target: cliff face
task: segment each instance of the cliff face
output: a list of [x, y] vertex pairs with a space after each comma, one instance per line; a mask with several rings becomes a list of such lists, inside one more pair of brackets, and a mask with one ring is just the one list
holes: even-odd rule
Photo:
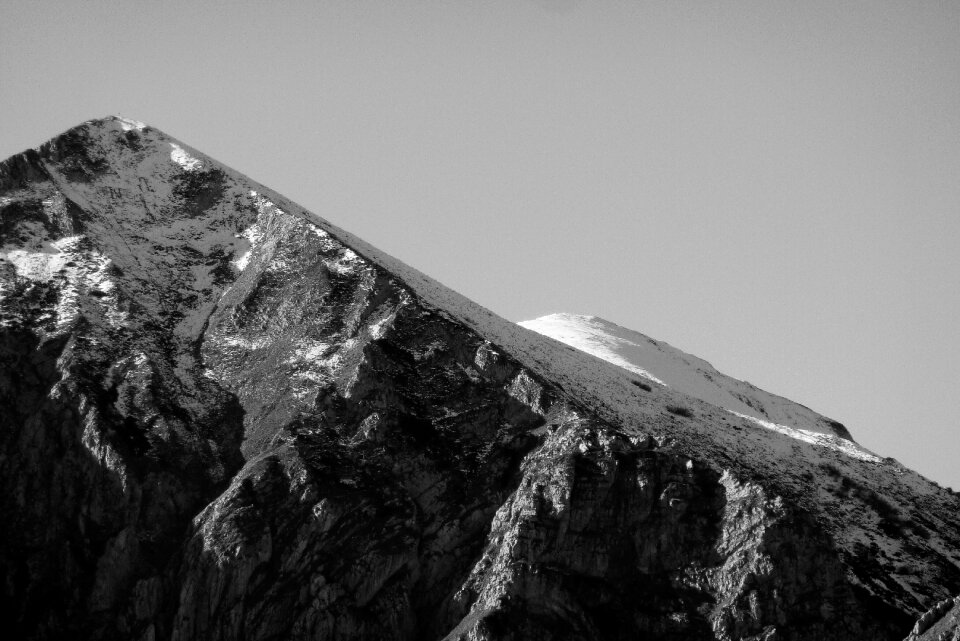
[[643, 389], [629, 373], [508, 323], [271, 192], [149, 127], [117, 119], [89, 122], [0, 165], [0, 477], [4, 486], [0, 534], [1, 608], [17, 639], [629, 639], [902, 639], [923, 610], [960, 590], [960, 499], [896, 464], [844, 443], [798, 439], [667, 389]]

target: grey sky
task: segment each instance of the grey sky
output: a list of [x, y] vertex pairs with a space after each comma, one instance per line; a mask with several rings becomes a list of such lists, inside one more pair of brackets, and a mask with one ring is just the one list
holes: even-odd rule
[[960, 2], [577, 2], [570, 0], [447, 2], [0, 2], [0, 157], [23, 150], [83, 120], [115, 113], [146, 121], [253, 177], [514, 321], [562, 311], [599, 315], [703, 357], [719, 369], [843, 421], [863, 445], [902, 461], [940, 483], [960, 489], [958, 404], [960, 389]]

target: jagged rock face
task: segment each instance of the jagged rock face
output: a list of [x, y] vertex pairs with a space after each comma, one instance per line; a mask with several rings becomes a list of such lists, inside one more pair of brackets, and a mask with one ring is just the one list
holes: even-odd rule
[[[805, 442], [782, 447], [784, 437], [716, 414], [692, 401], [686, 419], [662, 410], [676, 395], [637, 392], [628, 377], [501, 321], [252, 182], [146, 126], [109, 118], [91, 122], [0, 165], [0, 474], [5, 518], [0, 525], [1, 606], [16, 639], [197, 639], [900, 639], [929, 602], [959, 590], [957, 498], [888, 463], [856, 459]], [[905, 525], [896, 507], [878, 508], [895, 496], [915, 504], [925, 524]], [[866, 487], [872, 473], [884, 484]], [[910, 567], [893, 576], [894, 562]]]
[[960, 641], [960, 596], [950, 599], [946, 599], [938, 603], [919, 618], [912, 631], [905, 641]]
[[780, 630], [777, 638], [796, 639], [883, 638], [883, 627], [858, 616], [859, 604], [844, 579], [837, 553], [807, 515], [797, 513], [752, 484], [744, 484], [657, 445], [656, 440], [573, 426], [555, 431], [524, 463], [524, 476], [516, 492], [494, 517], [490, 544], [459, 597], [474, 602], [474, 616], [463, 623], [452, 638], [550, 639], [555, 638], [610, 639], [645, 638], [670, 639], [725, 639], [760, 638]]

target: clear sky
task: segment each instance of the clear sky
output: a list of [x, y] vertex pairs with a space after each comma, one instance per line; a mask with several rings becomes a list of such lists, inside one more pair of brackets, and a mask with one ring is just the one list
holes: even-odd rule
[[565, 0], [181, 2], [0, 0], [0, 158], [33, 146], [83, 120], [115, 113], [145, 121], [271, 187], [513, 321], [561, 311], [598, 315], [696, 354], [727, 373], [811, 407], [846, 424], [862, 444], [913, 467], [942, 485], [960, 486], [960, 1], [590, 1]]

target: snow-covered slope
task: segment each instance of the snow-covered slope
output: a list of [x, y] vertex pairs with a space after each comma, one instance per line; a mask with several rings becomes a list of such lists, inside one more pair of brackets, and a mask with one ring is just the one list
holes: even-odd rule
[[608, 361], [637, 374], [656, 384], [674, 389], [739, 415], [765, 423], [821, 434], [828, 434], [850, 439], [849, 433], [840, 423], [824, 417], [804, 406], [723, 374], [706, 361], [682, 351], [668, 344], [594, 316], [563, 313], [557, 313], [518, 323], [522, 326]]

